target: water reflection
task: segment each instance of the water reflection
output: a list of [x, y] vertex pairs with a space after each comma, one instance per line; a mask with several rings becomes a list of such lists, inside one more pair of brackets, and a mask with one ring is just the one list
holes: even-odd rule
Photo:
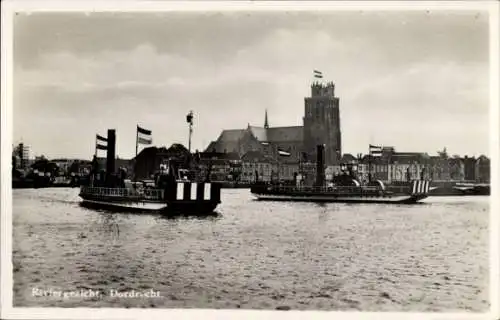
[[217, 211], [213, 211], [215, 212], [199, 214], [193, 213], [172, 213], [161, 215], [161, 218], [169, 220], [217, 220], [222, 218], [223, 217], [221, 213]]
[[142, 216], [146, 215], [157, 216], [167, 219], [188, 219], [192, 218], [197, 219], [207, 219], [222, 218], [222, 214], [220, 212], [216, 211], [208, 213], [201, 213], [199, 214], [190, 212], [188, 213], [174, 213], [161, 211], [145, 210], [136, 210], [124, 212], [124, 210], [119, 208], [108, 208], [104, 209], [91, 204], [80, 203], [80, 207], [91, 210], [95, 212], [104, 213], [108, 216], [111, 217], [117, 214], [121, 216], [126, 215], [138, 215]]

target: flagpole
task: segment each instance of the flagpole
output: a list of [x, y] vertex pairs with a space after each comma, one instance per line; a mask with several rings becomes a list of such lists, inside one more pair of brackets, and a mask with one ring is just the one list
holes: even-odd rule
[[134, 173], [133, 175], [134, 179], [134, 183], [136, 180], [137, 164], [138, 146], [138, 124], [136, 127], [136, 146], [135, 150], [134, 167]]
[[189, 133], [188, 150], [191, 155], [191, 142], [192, 134], [193, 116], [193, 111], [190, 111], [187, 116], [186, 119], [189, 124]]
[[135, 154], [135, 158], [137, 158], [138, 152], [138, 126], [137, 124], [136, 133], [136, 145]]
[[192, 129], [192, 123], [190, 123], [189, 126], [189, 141], [188, 148], [190, 154], [191, 152], [191, 145]]
[[372, 155], [370, 145], [369, 148], [369, 157], [368, 159], [369, 163], [368, 178], [368, 182], [371, 182], [371, 169], [372, 165], [371, 167], [372, 161]]
[[95, 154], [94, 154], [96, 158], [97, 156], [97, 149], [98, 151], [97, 147], [98, 141], [97, 136], [96, 134], [95, 141]]

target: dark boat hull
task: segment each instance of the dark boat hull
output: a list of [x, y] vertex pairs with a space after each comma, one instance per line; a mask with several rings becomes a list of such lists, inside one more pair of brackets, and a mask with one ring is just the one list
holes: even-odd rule
[[381, 184], [377, 187], [369, 186], [313, 187], [301, 187], [269, 185], [253, 185], [250, 192], [259, 200], [276, 201], [326, 202], [353, 203], [373, 203], [396, 204], [413, 204], [428, 197], [428, 191], [430, 184], [428, 181], [422, 181], [416, 180], [409, 184], [402, 186], [392, 186], [387, 188]]
[[108, 202], [96, 200], [84, 199], [80, 202], [80, 206], [92, 209], [100, 209], [109, 211], [122, 212], [148, 213], [157, 212], [162, 212], [165, 207], [152, 207], [141, 203], [127, 202]]
[[132, 190], [116, 188], [82, 187], [79, 195], [82, 199], [82, 205], [87, 207], [98, 208], [123, 212], [158, 212], [168, 214], [176, 214], [197, 215], [212, 214], [217, 206], [220, 204], [220, 185], [216, 184], [206, 183], [179, 182], [171, 185], [164, 193], [163, 190], [156, 190], [152, 193], [147, 193], [140, 194]]
[[110, 197], [94, 197], [82, 194], [79, 196], [83, 199], [82, 204], [87, 207], [98, 208], [109, 210], [139, 212], [157, 212], [164, 213], [187, 214], [205, 214], [212, 213], [219, 204], [217, 201], [178, 201], [164, 202], [160, 201], [134, 200], [123, 198], [118, 199]]
[[399, 195], [391, 196], [341, 196], [320, 194], [316, 195], [310, 194], [302, 194], [304, 195], [296, 194], [292, 195], [274, 194], [269, 193], [265, 194], [253, 193], [257, 200], [274, 201], [284, 201], [307, 202], [336, 203], [334, 202], [343, 203], [362, 203], [401, 204], [412, 204], [424, 199], [427, 198], [427, 195], [407, 195], [397, 196]]
[[83, 207], [94, 209], [101, 209], [109, 211], [122, 212], [145, 213], [155, 213], [181, 215], [208, 215], [213, 213], [218, 205], [217, 203], [193, 204], [194, 203], [178, 204], [153, 203], [135, 202], [109, 202], [93, 200], [84, 200], [79, 204]]

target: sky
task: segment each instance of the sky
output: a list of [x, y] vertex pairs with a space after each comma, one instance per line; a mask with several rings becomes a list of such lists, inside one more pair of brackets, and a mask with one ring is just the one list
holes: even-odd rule
[[248, 124], [262, 126], [267, 108], [270, 126], [302, 126], [304, 98], [309, 95], [314, 69], [322, 71], [326, 80], [335, 82], [340, 104], [343, 153], [366, 153], [369, 143], [395, 147], [397, 151], [435, 153], [445, 146], [450, 154], [471, 155], [489, 154], [489, 41], [487, 12], [472, 11], [330, 12], [249, 12], [82, 13], [45, 13], [19, 14], [14, 17], [13, 142], [29, 144], [33, 155], [89, 159], [94, 153], [96, 134], [106, 135], [107, 129], [116, 129], [117, 141], [116, 152], [121, 159], [135, 156], [136, 125], [152, 130], [154, 146], [168, 146], [174, 143], [188, 144], [188, 129], [185, 116], [192, 109], [194, 113], [192, 148], [202, 150], [225, 129], [246, 128]]

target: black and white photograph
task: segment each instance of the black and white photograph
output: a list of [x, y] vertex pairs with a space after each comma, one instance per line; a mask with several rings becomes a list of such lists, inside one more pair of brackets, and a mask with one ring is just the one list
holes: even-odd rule
[[200, 2], [138, 1], [86, 3], [80, 0], [57, 4], [2, 1], [2, 319], [83, 319], [188, 318], [353, 318], [393, 316], [397, 319], [418, 315], [423, 318], [498, 319], [498, 217], [492, 213], [498, 210], [498, 34], [498, 1], [419, 2]]

